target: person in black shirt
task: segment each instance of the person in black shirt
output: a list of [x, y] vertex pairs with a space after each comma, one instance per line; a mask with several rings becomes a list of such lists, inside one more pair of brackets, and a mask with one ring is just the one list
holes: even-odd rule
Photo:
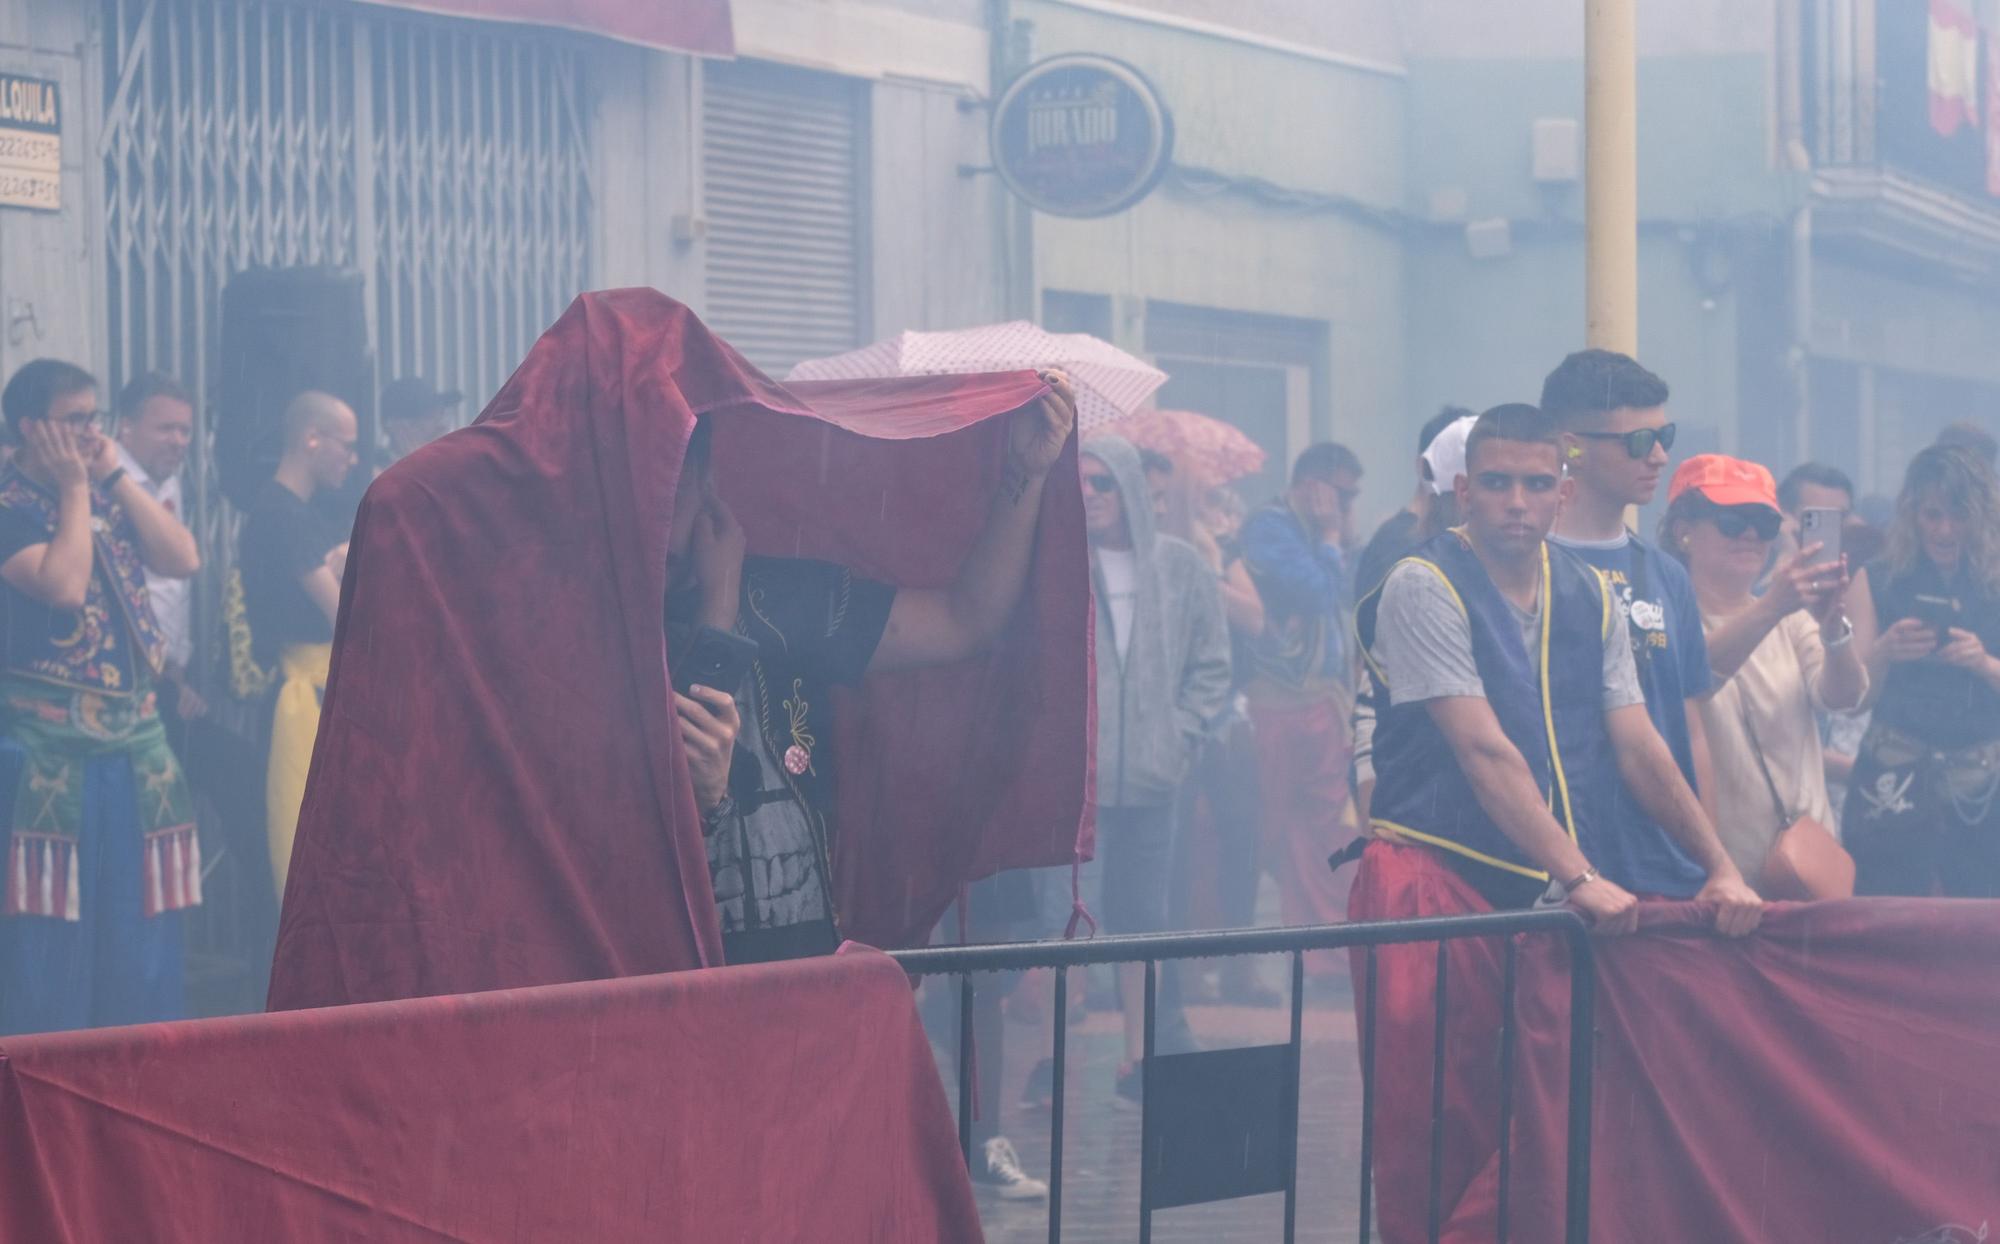
[[1046, 477], [1072, 432], [1076, 408], [1066, 378], [1050, 372], [1051, 393], [1013, 418], [1008, 471], [982, 535], [948, 589], [900, 589], [859, 579], [844, 567], [796, 559], [745, 557], [745, 532], [713, 490], [710, 468], [712, 430], [705, 419], [696, 423], [677, 492], [669, 550], [667, 612], [671, 669], [675, 638], [707, 626], [755, 640], [759, 654], [741, 687], [696, 688], [675, 698], [697, 804], [701, 812], [727, 962], [736, 964], [830, 953], [840, 939], [831, 899], [828, 814], [832, 804], [829, 686], [856, 683], [867, 673], [950, 663], [983, 651], [1004, 624], [1025, 587]]
[[1912, 459], [1888, 534], [1888, 552], [1856, 575], [1846, 606], [1877, 697], [1872, 720], [1856, 759], [1842, 818], [1844, 841], [1856, 861], [1858, 894], [2000, 897], [2000, 704], [2000, 592], [2000, 485], [1982, 458], [1963, 447], [1935, 445]]
[[1440, 432], [1457, 420], [1472, 418], [1476, 412], [1449, 404], [1423, 424], [1418, 436], [1417, 485], [1407, 504], [1379, 526], [1362, 552], [1354, 582], [1354, 595], [1357, 600], [1380, 585], [1394, 564], [1425, 540], [1425, 521], [1439, 502], [1440, 495], [1450, 496], [1454, 482], [1450, 479], [1437, 480], [1425, 455]]
[[348, 405], [325, 393], [309, 391], [295, 397], [285, 411], [286, 448], [272, 480], [264, 485], [246, 517], [239, 554], [243, 600], [258, 665], [278, 667], [280, 680], [274, 706], [266, 792], [267, 829], [275, 885], [282, 896], [327, 675], [346, 549], [345, 534], [334, 529], [310, 504], [316, 494], [339, 487], [357, 461], [358, 420]]

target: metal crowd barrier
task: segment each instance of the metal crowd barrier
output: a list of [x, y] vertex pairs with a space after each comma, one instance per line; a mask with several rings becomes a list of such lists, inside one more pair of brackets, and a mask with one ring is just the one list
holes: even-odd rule
[[[1592, 1042], [1595, 987], [1593, 949], [1585, 922], [1566, 908], [1527, 911], [1402, 921], [920, 948], [893, 953], [911, 974], [957, 976], [959, 983], [958, 1118], [960, 1144], [968, 1163], [972, 1162], [974, 974], [1053, 967], [1055, 974], [1048, 1240], [1061, 1241], [1068, 997], [1068, 968], [1141, 961], [1145, 966], [1139, 1241], [1150, 1244], [1154, 1210], [1279, 1190], [1284, 1193], [1283, 1240], [1291, 1244], [1296, 1229], [1297, 1145], [1306, 951], [1365, 948], [1361, 1001], [1369, 1020], [1361, 1042], [1362, 1103], [1359, 1178], [1360, 1244], [1371, 1241], [1377, 947], [1437, 942], [1436, 1016], [1431, 1101], [1428, 1237], [1435, 1244], [1444, 1222], [1441, 1199], [1446, 1013], [1448, 1003], [1447, 942], [1473, 938], [1501, 938], [1504, 944], [1500, 1043], [1498, 1244], [1509, 1241], [1509, 1179], [1515, 1055], [1516, 934], [1562, 936], [1570, 946], [1570, 1019], [1564, 1244], [1588, 1244]], [[1262, 1048], [1282, 1055], [1283, 1136], [1278, 1137], [1276, 1186], [1223, 1191], [1222, 1195], [1186, 1197], [1164, 1191], [1156, 1169], [1169, 1149], [1156, 1129], [1156, 970], [1159, 962], [1269, 953], [1290, 955], [1290, 1025], [1287, 1045]], [[1172, 1058], [1202, 1058], [1239, 1053], [1232, 1049]]]

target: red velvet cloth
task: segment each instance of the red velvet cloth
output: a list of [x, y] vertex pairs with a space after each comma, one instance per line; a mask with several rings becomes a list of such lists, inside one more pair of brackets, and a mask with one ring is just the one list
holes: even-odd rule
[[981, 1229], [943, 1090], [903, 972], [883, 955], [863, 952], [804, 962], [342, 1008], [12, 1039], [0, 1043], [0, 1240], [10, 1244], [278, 1242], [759, 1241], [978, 1241]]
[[[2000, 1214], [2000, 903], [1874, 899], [1771, 907], [1759, 934], [1738, 942], [1714, 936], [1710, 911], [1693, 903], [1645, 902], [1638, 936], [1598, 941], [1591, 1240], [1752, 1244], [1968, 1243]], [[1461, 941], [1450, 946], [1442, 1239], [1449, 1244], [1491, 1244], [1498, 1202], [1498, 944]], [[1379, 950], [1375, 1185], [1384, 1244], [1425, 1240], [1435, 947], [1427, 945]], [[1523, 938], [1509, 1238], [1551, 1242], [1562, 1238], [1568, 1081], [1569, 951], [1552, 938]], [[1429, 851], [1374, 842], [1354, 883], [1355, 918], [1445, 915], [1486, 909], [1479, 896]]]
[[559, 27], [603, 35], [644, 46], [719, 56], [735, 54], [730, 0], [368, 0], [373, 3], [467, 18]]
[[[1088, 561], [1072, 447], [1054, 471], [1037, 538], [1035, 587], [987, 659], [960, 665], [871, 676], [858, 690], [835, 689], [835, 890], [842, 931], [879, 947], [923, 944], [961, 882], [1005, 869], [1065, 864], [1093, 849], [1092, 825], [1079, 825], [1093, 777], [1095, 695], [1079, 695], [1093, 683]], [[906, 587], [948, 586], [986, 523], [1006, 460], [1006, 423], [985, 416], [1028, 399], [1021, 372], [996, 401], [982, 377], [795, 383], [788, 388], [831, 425], [808, 429], [793, 415], [747, 409], [717, 423], [716, 481], [746, 530], [752, 553], [839, 561], [863, 576]]]
[[[1808, 1244], [1971, 1244], [2000, 1216], [2000, 901], [1866, 899], [1771, 908], [1758, 935], [1736, 943], [1713, 935], [1708, 911], [1689, 903], [1645, 903], [1640, 936], [1600, 943], [1591, 1239]], [[1516, 1240], [1560, 1240], [1567, 1003], [1561, 951], [1545, 942], [1523, 959], [1524, 1104], [1513, 1190]]]
[[[586, 294], [548, 331], [478, 421], [397, 463], [369, 488], [354, 526], [331, 671], [281, 919], [270, 1000], [274, 1010], [669, 971], [721, 962], [718, 924], [665, 668], [663, 613], [669, 521], [686, 441], [698, 413], [716, 417], [719, 484], [761, 553], [829, 556], [901, 585], [939, 582], [963, 555], [994, 487], [1003, 414], [1045, 391], [1032, 372], [818, 387], [809, 404], [756, 372], [679, 304], [651, 290]], [[1068, 863], [1087, 831], [1091, 710], [1087, 557], [1072, 445], [1045, 492], [1036, 561], [1017, 623], [993, 654], [959, 667], [872, 681], [843, 714], [835, 898], [847, 932], [887, 943], [918, 940], [966, 880], [1001, 866]]]

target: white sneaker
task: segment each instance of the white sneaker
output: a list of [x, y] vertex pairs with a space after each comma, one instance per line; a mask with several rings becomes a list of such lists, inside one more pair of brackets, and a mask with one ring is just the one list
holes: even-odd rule
[[1017, 1153], [1009, 1140], [1004, 1137], [994, 1137], [985, 1143], [983, 1169], [975, 1168], [973, 1178], [975, 1182], [992, 1188], [1000, 1198], [1011, 1200], [1038, 1200], [1047, 1198], [1050, 1189], [1045, 1181], [1031, 1177], [1023, 1170]]

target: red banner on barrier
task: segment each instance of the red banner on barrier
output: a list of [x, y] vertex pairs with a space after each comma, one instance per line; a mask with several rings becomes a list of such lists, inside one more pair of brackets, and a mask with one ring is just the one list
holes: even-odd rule
[[213, 1020], [0, 1040], [0, 1244], [91, 1244], [102, 1241], [427, 1244], [538, 1241], [873, 1241], [893, 1244], [976, 1243], [981, 1229], [948, 1105], [903, 972], [884, 955], [860, 951], [785, 964]]
[[[1600, 943], [1591, 1188], [1591, 1240], [1801, 1244], [1971, 1244], [2000, 1220], [2000, 902], [1864, 899], [1771, 908], [1759, 933], [1742, 941], [1721, 940], [1707, 928], [1708, 914], [1692, 904], [1645, 904], [1640, 935]], [[1525, 958], [1520, 998], [1524, 1061], [1513, 1182], [1513, 1240], [1560, 1240], [1569, 986], [1559, 947], [1545, 940]], [[1464, 1222], [1443, 1238], [1462, 1244], [1491, 1239], [1491, 1227]]]

